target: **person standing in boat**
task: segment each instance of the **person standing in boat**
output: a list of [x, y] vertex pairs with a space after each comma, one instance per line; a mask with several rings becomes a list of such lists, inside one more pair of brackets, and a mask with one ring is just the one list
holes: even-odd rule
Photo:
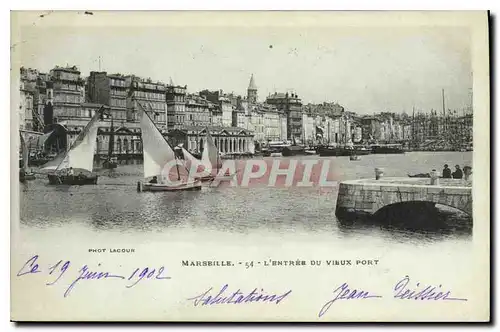
[[452, 177], [451, 170], [447, 164], [445, 164], [444, 167], [442, 174], [442, 177], [445, 178], [450, 178]]
[[461, 171], [459, 164], [454, 167], [456, 168], [455, 172], [452, 173], [452, 177], [455, 179], [462, 179], [463, 175], [462, 169]]
[[148, 182], [151, 184], [156, 184], [158, 183], [157, 176], [153, 176], [153, 178]]
[[72, 167], [70, 167], [68, 171], [68, 176], [74, 176], [74, 171]]

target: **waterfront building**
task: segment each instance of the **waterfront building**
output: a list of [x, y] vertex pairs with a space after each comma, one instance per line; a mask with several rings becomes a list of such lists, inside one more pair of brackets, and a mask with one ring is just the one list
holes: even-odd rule
[[228, 154], [246, 154], [252, 152], [251, 147], [254, 135], [252, 131], [246, 129], [235, 127], [213, 126], [205, 126], [205, 127], [185, 125], [168, 132], [167, 136], [170, 143], [174, 146], [182, 144], [184, 148], [193, 153], [201, 153], [203, 150], [204, 142], [206, 135], [206, 130], [208, 129], [213, 139], [215, 144], [221, 153]]
[[205, 97], [199, 95], [191, 94], [186, 95], [185, 114], [185, 119], [183, 125], [196, 126], [207, 126], [212, 124], [211, 115], [214, 105], [208, 101]]
[[127, 122], [127, 100], [128, 88], [125, 76], [118, 74], [113, 74], [109, 75], [105, 72], [99, 72], [91, 71], [87, 81], [87, 90], [86, 88], [88, 102], [98, 104], [109, 106], [108, 112], [117, 124]]
[[125, 83], [128, 89], [126, 106], [127, 110], [127, 122], [135, 122], [139, 121], [138, 117], [139, 103], [143, 106], [146, 111], [158, 128], [165, 131], [167, 127], [167, 111], [166, 94], [167, 86], [161, 82], [153, 82], [151, 78], [143, 78], [133, 75], [129, 75], [125, 77]]
[[167, 127], [169, 131], [183, 125], [186, 118], [186, 94], [187, 86], [174, 85], [171, 80], [171, 84], [167, 86], [166, 91], [167, 115]]
[[282, 141], [286, 141], [288, 138], [288, 126], [287, 117], [286, 113], [285, 113], [278, 110], [276, 111], [279, 113], [280, 129], [280, 136], [281, 134], [280, 140]]
[[303, 119], [303, 128], [304, 132], [303, 137], [305, 145], [306, 144], [313, 144], [316, 140], [316, 132], [315, 119], [311, 116], [309, 116], [309, 115], [305, 113], [302, 115]]
[[361, 119], [362, 135], [362, 139], [367, 142], [374, 142], [380, 139], [381, 125], [380, 121], [377, 117], [373, 116], [363, 116]]
[[263, 141], [278, 141], [286, 139], [286, 131], [284, 136], [282, 134], [282, 120], [285, 119], [285, 131], [286, 129], [286, 118], [283, 112], [278, 111], [275, 106], [266, 104], [260, 105], [263, 115]]
[[232, 115], [233, 117], [232, 121], [233, 125], [234, 126], [248, 130], [249, 126], [249, 118], [243, 109], [239, 108], [235, 108], [233, 111]]
[[20, 71], [20, 96], [19, 115], [19, 119], [20, 129], [30, 131], [37, 130], [34, 119], [36, 110], [35, 108], [35, 104], [36, 83], [38, 75], [38, 71], [34, 69], [22, 67]]
[[213, 107], [211, 118], [212, 117], [211, 124], [218, 126], [225, 126], [229, 127], [233, 125], [233, 107], [231, 99], [232, 96], [224, 94], [222, 90], [216, 91], [203, 90], [199, 92], [199, 95], [205, 98], [216, 106]]
[[273, 105], [280, 111], [285, 113], [287, 118], [287, 140], [300, 140], [303, 138], [302, 113], [303, 115], [302, 106], [302, 102], [298, 95], [294, 93], [290, 93], [275, 93], [267, 97], [266, 102], [268, 104]]
[[34, 105], [33, 109], [34, 129], [40, 132], [43, 132], [45, 127], [45, 113], [49, 114], [53, 114], [53, 110], [52, 102], [48, 98], [47, 91], [47, 87], [50, 77], [48, 73], [38, 73], [36, 81], [34, 96]]
[[61, 67], [57, 66], [49, 71], [50, 79], [47, 86], [47, 99], [53, 107], [51, 108], [46, 108], [44, 114], [45, 125], [65, 121], [69, 121], [78, 116], [80, 111], [81, 104], [85, 102], [85, 94], [84, 81], [80, 75], [81, 74], [76, 66]]
[[250, 106], [251, 110], [250, 117], [251, 126], [249, 129], [254, 132], [254, 141], [258, 143], [259, 145], [265, 142], [266, 140], [265, 132], [264, 128], [264, 111], [260, 107], [260, 105], [254, 104]]

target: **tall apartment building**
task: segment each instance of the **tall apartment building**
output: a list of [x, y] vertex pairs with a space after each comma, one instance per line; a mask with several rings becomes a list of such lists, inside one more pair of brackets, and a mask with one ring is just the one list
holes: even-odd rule
[[80, 77], [80, 72], [76, 66], [68, 67], [61, 67], [57, 66], [50, 71], [50, 84], [47, 85], [47, 100], [51, 102], [53, 108], [47, 110], [48, 114], [44, 114], [45, 124], [48, 124], [47, 119], [50, 123], [54, 123], [72, 119], [76, 117], [82, 117], [80, 105], [85, 102], [85, 97], [84, 80]]
[[21, 68], [20, 73], [20, 96], [19, 117], [20, 129], [32, 131], [32, 130], [36, 130], [36, 126], [35, 105], [36, 83], [38, 75], [38, 71], [34, 69], [28, 68]]
[[139, 103], [143, 106], [147, 113], [159, 128], [166, 129], [167, 123], [167, 110], [166, 95], [167, 87], [164, 83], [158, 82], [154, 82], [149, 78], [146, 79], [138, 77], [134, 75], [129, 75], [125, 77], [126, 86], [128, 87], [127, 94], [126, 109], [127, 107], [127, 117], [126, 121], [131, 122], [138, 122], [138, 111], [140, 108]]
[[109, 111], [113, 119], [117, 123], [119, 123], [127, 121], [127, 92], [128, 88], [126, 82], [125, 76], [118, 74], [109, 75], [105, 72], [99, 72], [91, 71], [87, 81], [87, 96], [89, 102], [109, 106]]
[[274, 105], [278, 110], [283, 112], [286, 114], [287, 122], [287, 140], [298, 140], [302, 139], [303, 135], [302, 102], [300, 98], [294, 93], [275, 93], [267, 97], [266, 102], [267, 104]]
[[172, 81], [171, 84], [166, 87], [166, 93], [167, 115], [167, 123], [168, 131], [177, 128], [183, 125], [186, 117], [186, 94], [187, 86], [174, 85]]
[[212, 124], [211, 114], [213, 109], [215, 105], [202, 96], [192, 94], [188, 94], [186, 98], [185, 111], [185, 116], [184, 125], [197, 126], [208, 126]]

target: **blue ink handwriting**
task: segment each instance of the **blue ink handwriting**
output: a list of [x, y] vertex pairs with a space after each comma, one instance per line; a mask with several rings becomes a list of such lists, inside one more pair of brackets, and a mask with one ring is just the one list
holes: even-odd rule
[[[114, 279], [127, 280], [126, 288], [131, 288], [135, 286], [140, 282], [144, 280], [167, 280], [172, 278], [167, 275], [163, 266], [157, 269], [149, 267], [141, 268], [136, 268], [127, 278], [123, 275], [110, 272], [102, 269], [100, 263], [97, 264], [98, 270], [92, 269], [86, 264], [81, 267], [77, 272], [77, 276], [72, 281], [66, 289], [64, 293], [64, 297], [68, 297], [77, 284], [83, 281]], [[48, 266], [47, 270], [43, 270], [39, 267], [42, 266], [38, 261], [40, 256], [36, 255], [27, 260], [17, 274], [17, 278], [27, 275], [45, 272], [51, 279], [44, 284], [47, 286], [53, 286], [59, 283], [63, 276], [68, 274], [72, 264], [70, 260], [60, 260], [56, 263]]]
[[339, 300], [365, 299], [376, 298], [380, 298], [383, 296], [376, 295], [364, 290], [350, 289], [348, 283], [343, 283], [342, 285], [336, 288], [333, 292], [334, 296], [331, 300], [324, 304], [319, 313], [319, 317], [322, 317], [329, 310], [333, 303]]
[[410, 289], [414, 287], [409, 287], [410, 280], [409, 276], [405, 276], [404, 278], [397, 282], [394, 288], [394, 299], [421, 300], [429, 300], [458, 301], [467, 301], [467, 298], [461, 298], [451, 297], [451, 291], [442, 289], [442, 285], [434, 286], [429, 285], [422, 289], [417, 289], [421, 286], [419, 282], [416, 283], [416, 289]]
[[288, 295], [292, 293], [291, 289], [280, 295], [274, 294], [270, 295], [264, 293], [262, 287], [259, 292], [255, 287], [250, 293], [242, 292], [240, 288], [234, 292], [230, 291], [226, 292], [229, 286], [227, 283], [218, 291], [212, 292], [213, 288], [211, 287], [202, 294], [186, 299], [193, 302], [194, 306], [203, 305], [201, 306], [219, 304], [242, 304], [256, 302], [261, 302], [278, 304], [284, 300]]

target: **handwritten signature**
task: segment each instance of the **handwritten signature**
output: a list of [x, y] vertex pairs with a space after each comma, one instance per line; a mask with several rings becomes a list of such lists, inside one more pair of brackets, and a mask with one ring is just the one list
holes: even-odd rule
[[383, 296], [371, 294], [367, 291], [354, 289], [350, 289], [348, 283], [344, 283], [333, 291], [334, 296], [331, 300], [324, 304], [319, 313], [319, 317], [322, 317], [329, 310], [333, 303], [339, 300], [362, 299], [376, 298], [380, 298]]
[[211, 287], [201, 294], [187, 299], [193, 302], [194, 306], [202, 305], [227, 304], [240, 304], [256, 302], [261, 302], [278, 304], [291, 294], [291, 289], [280, 295], [276, 294], [266, 294], [262, 288], [259, 290], [255, 287], [250, 293], [242, 292], [240, 288], [234, 292], [229, 291], [225, 293], [230, 285], [226, 284], [214, 295], [211, 295], [213, 288]]
[[[437, 286], [427, 285], [422, 289], [423, 286], [418, 282], [414, 285], [417, 287], [410, 287], [410, 277], [406, 276], [395, 284], [393, 291], [393, 298], [400, 300], [443, 301], [467, 301], [466, 298], [451, 297], [452, 293], [450, 290], [443, 290], [441, 284]], [[333, 291], [333, 298], [323, 305], [318, 315], [320, 317], [326, 314], [332, 305], [339, 300], [352, 300], [357, 299], [361, 300], [368, 299], [379, 299], [383, 296], [368, 292], [370, 291], [355, 289], [351, 289], [347, 283], [344, 283]]]
[[[127, 277], [124, 275], [115, 274], [107, 271], [102, 271], [101, 265], [100, 262], [97, 266], [101, 271], [92, 271], [86, 264], [79, 268], [77, 277], [74, 279], [66, 289], [64, 293], [64, 297], [67, 297], [75, 287], [77, 283], [83, 280], [94, 280], [115, 279], [126, 280], [128, 283], [124, 286], [127, 288], [131, 288], [138, 284], [141, 280], [162, 280], [171, 279], [171, 277], [164, 275], [165, 269], [162, 265], [157, 271], [156, 269], [147, 267], [143, 268], [137, 268]], [[67, 261], [59, 260], [55, 265], [48, 265], [47, 270], [42, 270], [38, 262], [39, 256], [35, 255], [29, 259], [17, 273], [17, 277], [21, 277], [27, 275], [46, 272], [50, 276], [54, 275], [55, 279], [45, 284], [48, 286], [54, 285], [65, 275], [72, 265], [71, 261]]]

